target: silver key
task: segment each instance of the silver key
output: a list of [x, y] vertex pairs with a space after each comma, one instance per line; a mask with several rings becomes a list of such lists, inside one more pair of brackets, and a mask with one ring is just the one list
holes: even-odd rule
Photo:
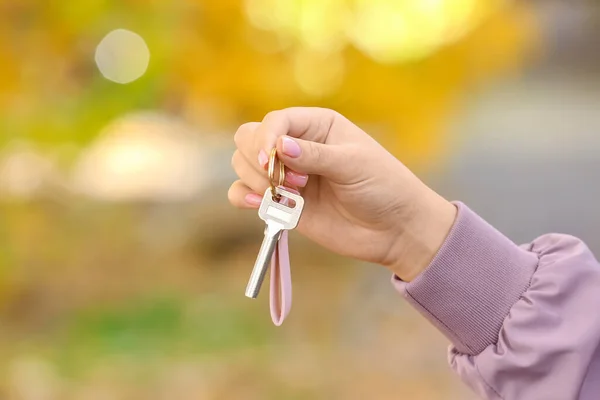
[[266, 222], [263, 241], [245, 292], [246, 296], [250, 298], [256, 298], [258, 295], [271, 261], [274, 251], [283, 231], [293, 229], [297, 226], [304, 205], [304, 201], [302, 197], [278, 187], [275, 192], [283, 198], [286, 198], [295, 202], [293, 208], [277, 202], [273, 198], [270, 187], [266, 190], [258, 212], [260, 218]]

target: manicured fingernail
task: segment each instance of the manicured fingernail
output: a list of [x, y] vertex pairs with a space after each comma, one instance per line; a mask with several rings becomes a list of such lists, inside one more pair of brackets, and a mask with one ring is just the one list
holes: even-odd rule
[[258, 206], [260, 205], [262, 201], [262, 197], [259, 195], [254, 193], [250, 193], [245, 196], [245, 201], [250, 205], [254, 206]]
[[308, 175], [299, 173], [293, 171], [289, 171], [287, 172], [286, 173], [286, 181], [292, 185], [298, 187], [302, 187], [306, 186], [308, 179]]
[[267, 153], [263, 150], [261, 149], [258, 156], [258, 161], [260, 166], [263, 167], [267, 164], [269, 160], [268, 157]]
[[282, 143], [283, 153], [289, 156], [289, 157], [296, 158], [300, 156], [301, 154], [301, 149], [297, 142], [291, 138], [284, 136], [282, 139]]

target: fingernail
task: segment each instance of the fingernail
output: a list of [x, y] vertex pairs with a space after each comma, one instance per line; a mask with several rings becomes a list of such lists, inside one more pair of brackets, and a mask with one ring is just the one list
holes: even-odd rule
[[262, 197], [259, 195], [254, 193], [250, 193], [245, 196], [245, 201], [250, 205], [254, 206], [258, 206], [260, 205], [262, 201]]
[[286, 181], [292, 185], [298, 187], [302, 187], [306, 186], [308, 179], [308, 175], [299, 173], [292, 171], [288, 171], [286, 174]]
[[285, 135], [282, 139], [282, 145], [283, 153], [291, 157], [296, 158], [300, 156], [301, 154], [301, 149], [297, 142], [294, 140], [286, 136]]
[[258, 161], [260, 166], [263, 167], [268, 163], [268, 157], [267, 153], [263, 150], [261, 149], [258, 156]]

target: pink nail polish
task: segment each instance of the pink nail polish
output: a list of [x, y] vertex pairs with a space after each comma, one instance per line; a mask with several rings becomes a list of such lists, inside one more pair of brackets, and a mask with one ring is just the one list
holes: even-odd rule
[[289, 156], [289, 157], [296, 158], [300, 156], [301, 154], [301, 149], [297, 142], [291, 138], [286, 136], [285, 135], [282, 139], [282, 143], [283, 153]]
[[306, 186], [308, 179], [308, 175], [304, 174], [302, 174], [292, 171], [288, 171], [286, 174], [286, 181], [295, 186], [302, 187]]
[[268, 157], [267, 153], [263, 150], [261, 149], [258, 156], [258, 161], [260, 166], [263, 167], [267, 164], [269, 160]]
[[254, 193], [250, 193], [245, 196], [245, 201], [250, 205], [254, 206], [258, 206], [260, 205], [262, 201], [262, 197], [259, 195]]

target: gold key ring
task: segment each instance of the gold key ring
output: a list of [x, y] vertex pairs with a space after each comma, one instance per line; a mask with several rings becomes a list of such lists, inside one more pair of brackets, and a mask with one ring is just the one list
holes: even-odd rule
[[272, 195], [274, 200], [279, 200], [280, 196], [276, 192], [276, 187], [284, 185], [285, 177], [285, 167], [283, 163], [279, 160], [279, 168], [278, 185], [275, 185], [275, 163], [277, 159], [277, 152], [276, 148], [273, 148], [270, 154], [268, 166], [268, 173], [269, 183], [271, 190]]

